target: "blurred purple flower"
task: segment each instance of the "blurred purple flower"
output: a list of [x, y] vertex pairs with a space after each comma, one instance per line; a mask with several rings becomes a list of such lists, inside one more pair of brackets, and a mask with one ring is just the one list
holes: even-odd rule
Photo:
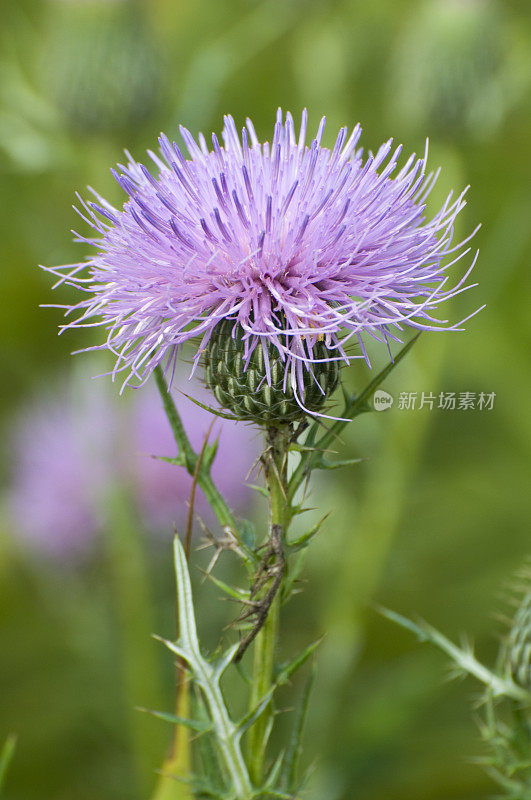
[[264, 337], [276, 348], [296, 397], [304, 395], [304, 371], [312, 369], [315, 342], [324, 341], [329, 351], [328, 360], [360, 357], [345, 350], [347, 340], [357, 340], [365, 357], [363, 334], [387, 341], [405, 327], [430, 330], [459, 328], [434, 315], [442, 303], [465, 289], [470, 267], [454, 287], [448, 285], [447, 269], [470, 251], [466, 240], [453, 244], [454, 222], [465, 204], [464, 192], [454, 200], [451, 193], [439, 211], [429, 218], [425, 203], [438, 174], [426, 174], [426, 159], [413, 156], [398, 170], [401, 147], [392, 148], [392, 139], [364, 159], [356, 147], [362, 130], [358, 124], [351, 135], [342, 127], [332, 150], [321, 145], [325, 124], [324, 117], [310, 146], [306, 145], [306, 111], [297, 135], [292, 116], [279, 110], [271, 143], [260, 144], [250, 119], [239, 137], [233, 118], [226, 116], [222, 147], [213, 133], [211, 152], [201, 134], [197, 143], [187, 129], [180, 129], [189, 157], [162, 135], [159, 142], [162, 159], [149, 150], [157, 176], [131, 158], [113, 175], [129, 197], [120, 211], [94, 192], [97, 202], [83, 203], [87, 221], [100, 235], [94, 238], [77, 237], [98, 250], [87, 262], [48, 270], [85, 293], [85, 299], [65, 311], [81, 313], [62, 328], [104, 325], [109, 333], [101, 349], [109, 348], [117, 358], [113, 373], [127, 369], [126, 383], [133, 378], [144, 381], [165, 358], [174, 365], [180, 345], [194, 337], [203, 336], [196, 357], [197, 361], [218, 322], [228, 318], [243, 327], [247, 357]]
[[[154, 387], [117, 403], [100, 381], [90, 381], [85, 373], [67, 387], [60, 398], [48, 398], [24, 410], [16, 423], [11, 445], [12, 478], [7, 500], [16, 533], [27, 545], [58, 559], [75, 559], [93, 547], [95, 537], [107, 524], [108, 502], [114, 487], [128, 487], [139, 514], [139, 524], [151, 531], [169, 537], [174, 523], [182, 530], [186, 518], [192, 478], [184, 470], [152, 456], [176, 456], [176, 446], [159, 397]], [[252, 490], [244, 485], [245, 477], [258, 453], [260, 444], [252, 430], [244, 425], [216, 419], [210, 441], [218, 434], [221, 441], [212, 474], [236, 513], [248, 510], [252, 501]], [[185, 398], [176, 397], [184, 424], [194, 445], [200, 448], [213, 416]], [[199, 488], [196, 495], [196, 510], [209, 524], [214, 519]], [[200, 395], [205, 390], [198, 386], [193, 394]]]
[[[141, 392], [136, 392], [133, 399], [135, 424], [134, 436], [136, 454], [135, 465], [135, 481], [138, 486], [141, 505], [147, 518], [154, 524], [167, 527], [169, 520], [174, 520], [180, 527], [184, 522], [193, 479], [181, 468], [177, 468], [157, 458], [143, 456], [175, 456], [176, 448], [167, 418], [163, 411], [161, 402], [153, 387], [149, 386]], [[245, 479], [259, 452], [261, 442], [254, 429], [245, 425], [213, 417], [211, 413], [198, 406], [186, 397], [177, 395], [176, 400], [184, 426], [195, 449], [199, 452], [213, 420], [215, 420], [209, 441], [213, 442], [219, 434], [219, 446], [212, 471], [212, 475], [218, 487], [234, 509], [247, 508], [251, 501], [251, 491], [245, 484]], [[196, 509], [207, 521], [213, 518], [202, 492], [198, 489], [196, 495]], [[206, 403], [210, 401], [209, 393], [194, 380], [193, 396]]]

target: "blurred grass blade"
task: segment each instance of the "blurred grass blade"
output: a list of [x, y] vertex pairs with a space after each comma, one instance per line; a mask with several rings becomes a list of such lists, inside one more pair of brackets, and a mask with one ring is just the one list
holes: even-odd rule
[[155, 714], [157, 716], [179, 725], [173, 741], [171, 754], [164, 762], [160, 771], [161, 775], [155, 791], [151, 800], [193, 800], [194, 794], [188, 781], [191, 771], [191, 738], [195, 732], [205, 732], [208, 728], [208, 721], [196, 721], [189, 718], [190, 712], [190, 682], [181, 680], [179, 687], [176, 708], [176, 715], [169, 715]]
[[316, 667], [314, 662], [305, 686], [304, 691], [298, 709], [284, 762], [282, 778], [282, 788], [290, 795], [295, 795], [298, 789], [297, 780], [298, 776], [299, 764], [302, 753], [302, 737], [308, 709], [310, 695], [315, 681], [316, 673]]
[[12, 733], [6, 740], [0, 753], [0, 792], [2, 792], [9, 766], [14, 756], [16, 745], [16, 736]]

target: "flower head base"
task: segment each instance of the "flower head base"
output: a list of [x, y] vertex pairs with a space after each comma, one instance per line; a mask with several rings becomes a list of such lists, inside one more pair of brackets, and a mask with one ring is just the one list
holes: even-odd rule
[[[305, 417], [291, 385], [286, 381], [286, 374], [271, 342], [265, 338], [252, 350], [249, 360], [245, 358], [245, 341], [241, 327], [230, 320], [225, 320], [218, 323], [211, 336], [205, 352], [205, 374], [206, 382], [221, 406], [232, 412], [238, 419], [252, 421], [259, 424], [270, 425], [290, 423]], [[323, 342], [317, 341], [313, 348], [313, 356], [322, 359], [313, 365], [312, 373], [303, 372], [303, 390], [301, 397], [304, 408], [313, 413], [319, 410], [334, 391], [339, 381], [340, 366], [338, 362], [327, 358], [327, 349]]]
[[361, 131], [358, 125], [350, 136], [343, 127], [332, 150], [322, 146], [324, 118], [311, 145], [306, 145], [306, 112], [297, 136], [291, 115], [278, 112], [272, 142], [260, 144], [250, 120], [239, 138], [233, 119], [226, 116], [222, 147], [214, 134], [211, 152], [201, 134], [198, 144], [185, 128], [180, 129], [190, 157], [163, 135], [160, 139], [161, 158], [150, 151], [158, 175], [130, 158], [114, 177], [130, 197], [119, 211], [96, 194], [96, 202], [83, 203], [89, 223], [102, 237], [80, 239], [98, 249], [90, 261], [49, 271], [86, 292], [86, 298], [66, 312], [81, 311], [81, 315], [63, 328], [102, 324], [109, 330], [105, 345], [118, 356], [113, 374], [126, 369], [126, 381], [147, 379], [156, 365], [165, 360], [171, 374], [180, 345], [200, 335], [197, 364], [219, 322], [229, 320], [241, 330], [244, 370], [250, 364], [255, 347], [264, 342], [265, 380], [271, 387], [272, 361], [283, 369], [283, 383], [303, 410], [308, 378], [324, 360], [344, 363], [361, 354], [345, 350], [348, 340], [357, 341], [364, 357], [363, 333], [386, 343], [405, 327], [430, 330], [458, 328], [433, 316], [442, 302], [464, 290], [467, 273], [452, 289], [447, 286], [446, 268], [469, 252], [465, 241], [452, 246], [454, 220], [465, 204], [464, 193], [452, 202], [452, 194], [431, 220], [426, 214], [425, 200], [438, 175], [426, 174], [426, 158], [411, 156], [400, 170], [397, 165], [401, 150], [388, 142], [364, 159], [356, 147]]

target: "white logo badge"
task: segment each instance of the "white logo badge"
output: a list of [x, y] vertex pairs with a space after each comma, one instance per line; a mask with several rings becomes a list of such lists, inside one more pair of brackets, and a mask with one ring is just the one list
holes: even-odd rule
[[376, 390], [373, 397], [373, 406], [376, 411], [384, 411], [389, 409], [393, 406], [394, 399], [392, 395], [382, 390]]

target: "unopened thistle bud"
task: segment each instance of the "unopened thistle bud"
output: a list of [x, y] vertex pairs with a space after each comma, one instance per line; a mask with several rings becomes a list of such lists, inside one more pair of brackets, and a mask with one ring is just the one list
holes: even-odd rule
[[392, 72], [390, 82], [393, 111], [410, 127], [436, 126], [438, 132], [454, 133], [465, 130], [476, 136], [484, 127], [491, 128], [499, 123], [504, 103], [499, 91], [501, 68], [504, 56], [502, 31], [504, 26], [503, 10], [495, 0], [423, 0], [397, 40], [397, 48], [391, 60]]
[[205, 376], [207, 384], [222, 407], [228, 410], [241, 420], [247, 420], [262, 424], [288, 423], [303, 419], [306, 414], [302, 407], [311, 412], [319, 411], [337, 387], [340, 369], [340, 361], [330, 359], [330, 352], [323, 341], [317, 341], [313, 346], [311, 370], [304, 367], [303, 378], [303, 396], [297, 400], [292, 383], [275, 345], [266, 338], [262, 338], [251, 352], [247, 355], [243, 329], [232, 320], [222, 320], [214, 329], [205, 352]]
[[531, 593], [527, 593], [524, 598], [514, 617], [506, 648], [506, 667], [515, 682], [525, 688], [531, 689]]
[[121, 130], [128, 126], [141, 124], [156, 109], [161, 81], [160, 58], [139, 4], [127, 0], [102, 2], [66, 0], [57, 1], [50, 6], [44, 65], [42, 72], [46, 90], [71, 129], [95, 132]]

